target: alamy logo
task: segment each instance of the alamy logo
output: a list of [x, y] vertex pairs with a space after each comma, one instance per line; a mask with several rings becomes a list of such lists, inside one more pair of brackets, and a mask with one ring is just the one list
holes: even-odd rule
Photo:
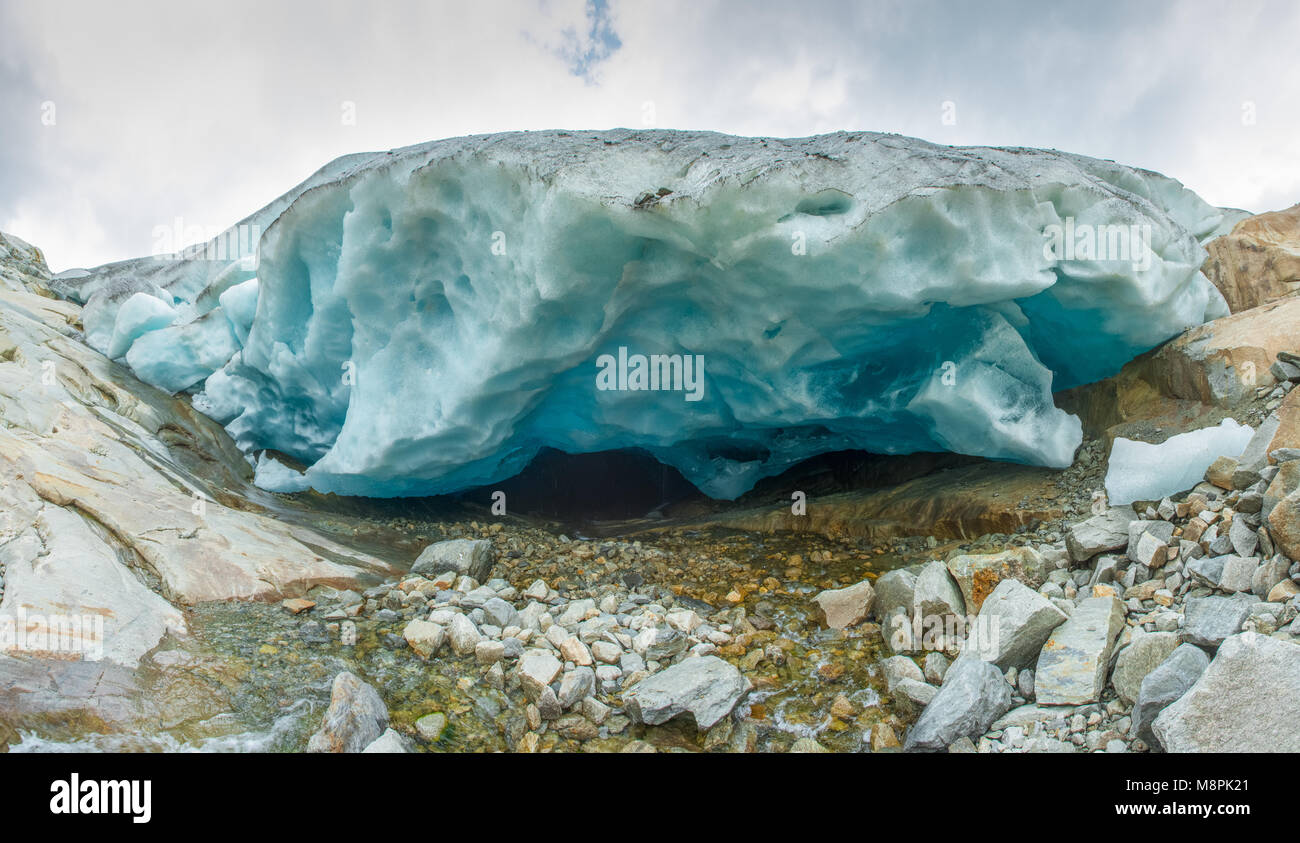
[[1053, 224], [1044, 227], [1043, 257], [1049, 261], [1129, 262], [1135, 271], [1143, 271], [1150, 268], [1153, 254], [1151, 249], [1152, 229], [1150, 224], [1130, 225], [1077, 223], [1074, 217], [1066, 217], [1063, 225]]
[[0, 653], [19, 652], [69, 657], [79, 656], [86, 661], [98, 661], [104, 657], [104, 616], [100, 614], [70, 615], [60, 614], [31, 614], [25, 607], [19, 606], [14, 616], [0, 615]]
[[611, 354], [600, 355], [595, 362], [599, 370], [596, 376], [596, 388], [601, 391], [680, 391], [685, 393], [685, 401], [700, 401], [704, 394], [704, 355], [628, 354], [628, 348], [619, 346], [617, 359]]
[[55, 780], [51, 785], [50, 811], [54, 814], [130, 814], [134, 823], [148, 823], [151, 818], [151, 780], [108, 780], [100, 781], [89, 779], [82, 781], [77, 773], [73, 773], [68, 780]]

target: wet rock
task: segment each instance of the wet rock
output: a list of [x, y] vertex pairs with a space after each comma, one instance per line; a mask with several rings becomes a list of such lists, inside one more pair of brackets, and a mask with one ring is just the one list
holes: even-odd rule
[[550, 651], [541, 649], [529, 649], [520, 657], [517, 669], [521, 684], [528, 698], [536, 701], [544, 688], [549, 686], [561, 672], [563, 665]]
[[842, 629], [854, 626], [865, 620], [870, 612], [875, 600], [875, 592], [870, 581], [866, 580], [845, 588], [823, 591], [813, 598], [827, 626], [833, 629]]
[[440, 740], [448, 724], [447, 717], [438, 711], [424, 716], [415, 721], [415, 727], [418, 734], [426, 741], [435, 742]]
[[961, 737], [973, 738], [983, 734], [993, 722], [1010, 709], [1012, 700], [1011, 690], [1002, 674], [994, 665], [982, 660], [964, 656], [958, 658], [949, 669], [942, 687], [909, 731], [904, 744], [904, 750], [941, 752]]
[[1229, 636], [1221, 645], [1217, 654], [1191, 689], [1157, 715], [1151, 730], [1169, 752], [1300, 752], [1300, 731], [1294, 727], [1300, 720], [1300, 646], [1261, 635], [1247, 634]]
[[413, 751], [405, 737], [391, 728], [387, 728], [382, 735], [367, 746], [361, 751], [365, 753], [409, 753]]
[[341, 672], [333, 679], [330, 704], [324, 716], [321, 728], [309, 739], [307, 752], [359, 753], [380, 737], [388, 727], [389, 713], [377, 691], [350, 672]]
[[442, 646], [446, 638], [446, 631], [444, 627], [436, 623], [422, 620], [412, 620], [404, 629], [403, 636], [413, 651], [422, 658], [427, 659], [434, 655]]
[[595, 692], [595, 673], [590, 667], [578, 667], [565, 673], [562, 679], [557, 695], [560, 706], [567, 710]]
[[448, 638], [452, 648], [457, 655], [468, 655], [473, 653], [482, 636], [478, 629], [469, 618], [461, 614], [457, 614], [452, 617], [448, 632]]
[[683, 713], [691, 713], [699, 730], [706, 730], [730, 713], [748, 689], [748, 682], [735, 667], [715, 656], [691, 657], [638, 682], [624, 696], [624, 707], [634, 722], [657, 725]]
[[1069, 619], [1054, 630], [1042, 648], [1035, 671], [1035, 692], [1038, 703], [1049, 705], [1078, 704], [1098, 701], [1105, 686], [1109, 661], [1120, 631], [1124, 628], [1125, 606], [1117, 597], [1091, 597], [1080, 602]]
[[1024, 667], [1033, 663], [1053, 630], [1066, 621], [1066, 615], [1048, 600], [1016, 580], [1007, 579], [1000, 582], [983, 604], [972, 636], [970, 654], [994, 664], [1001, 670]]
[[435, 543], [426, 547], [412, 565], [411, 573], [432, 577], [447, 571], [469, 576], [480, 582], [486, 581], [490, 576], [494, 561], [492, 544], [489, 540], [453, 539]]

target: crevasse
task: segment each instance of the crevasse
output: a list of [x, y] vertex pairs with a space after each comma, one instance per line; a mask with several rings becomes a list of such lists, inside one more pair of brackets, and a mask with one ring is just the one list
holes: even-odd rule
[[[261, 232], [256, 254], [161, 256], [114, 264], [64, 280], [64, 293], [85, 303], [86, 339], [161, 389], [194, 391], [194, 405], [222, 423], [246, 454], [279, 451], [309, 466], [302, 474], [262, 455], [257, 480], [265, 488], [389, 496], [443, 493], [492, 483], [519, 472], [542, 446], [573, 452], [642, 447], [712, 496], [733, 499], [765, 477], [821, 452], [854, 448], [889, 454], [938, 449], [1056, 467], [1067, 466], [1081, 439], [1080, 421], [1053, 406], [1052, 391], [1106, 377], [1131, 358], [1190, 326], [1227, 313], [1222, 298], [1200, 272], [1206, 242], [1242, 215], [1210, 206], [1165, 176], [1079, 156], [1042, 150], [944, 147], [905, 137], [858, 132], [784, 141], [694, 132], [617, 130], [608, 132], [531, 132], [459, 138], [340, 159], [241, 224]], [[599, 360], [680, 355], [702, 360], [702, 390], [694, 401], [681, 389], [601, 389]]]

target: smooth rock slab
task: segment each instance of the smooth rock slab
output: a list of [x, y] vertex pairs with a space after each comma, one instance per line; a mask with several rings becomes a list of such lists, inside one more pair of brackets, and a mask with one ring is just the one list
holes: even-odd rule
[[685, 712], [692, 715], [699, 731], [710, 728], [729, 714], [749, 688], [749, 684], [737, 668], [718, 657], [712, 655], [688, 658], [635, 684], [624, 696], [624, 704], [627, 714], [635, 722], [657, 726]]
[[963, 655], [957, 659], [948, 670], [942, 687], [909, 731], [904, 746], [905, 751], [945, 751], [953, 742], [962, 737], [975, 738], [984, 733], [991, 724], [1010, 709], [1012, 700], [1011, 689], [1000, 671], [989, 662]]
[[1198, 680], [1210, 663], [1209, 657], [1202, 648], [1190, 644], [1181, 644], [1163, 661], [1142, 680], [1132, 715], [1134, 734], [1150, 746], [1157, 747], [1162, 746], [1151, 727], [1157, 717], [1165, 708], [1184, 695]]
[[1080, 704], [1098, 701], [1105, 686], [1109, 662], [1117, 637], [1125, 624], [1124, 604], [1115, 596], [1086, 598], [1077, 605], [1071, 617], [1054, 631], [1042, 648], [1035, 672], [1035, 694], [1037, 702], [1045, 705]]
[[342, 672], [336, 676], [332, 684], [330, 704], [324, 716], [321, 728], [309, 739], [307, 752], [360, 753], [381, 736], [388, 727], [389, 715], [386, 706], [375, 689], [350, 672]]
[[480, 582], [486, 581], [489, 577], [493, 564], [493, 551], [491, 542], [487, 540], [454, 539], [438, 542], [426, 547], [412, 565], [411, 573], [431, 577], [450, 570], [469, 576]]
[[1233, 635], [1224, 641], [1214, 659], [1189, 691], [1159, 714], [1153, 724], [1154, 734], [1169, 752], [1300, 752], [1300, 646], [1259, 634]]
[[971, 655], [993, 663], [1002, 670], [1012, 667], [1022, 668], [1034, 660], [1053, 631], [1067, 619], [1065, 614], [1048, 600], [1016, 580], [1009, 579], [1001, 581], [984, 602], [974, 628], [974, 635], [968, 641]]

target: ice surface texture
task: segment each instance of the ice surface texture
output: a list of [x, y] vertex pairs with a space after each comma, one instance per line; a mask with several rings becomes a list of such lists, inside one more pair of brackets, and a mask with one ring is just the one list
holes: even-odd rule
[[1238, 457], [1252, 438], [1253, 428], [1225, 418], [1219, 425], [1172, 436], [1160, 444], [1151, 444], [1119, 437], [1113, 444], [1105, 480], [1105, 487], [1111, 505], [1125, 505], [1137, 500], [1157, 500], [1190, 489], [1202, 480], [1207, 469], [1220, 456]]
[[[254, 260], [238, 248], [188, 259], [150, 258], [114, 264], [65, 282], [65, 293], [84, 302], [89, 342], [126, 360], [142, 379], [171, 391], [195, 390], [195, 406], [222, 422], [246, 453], [275, 449], [311, 467], [302, 475], [271, 459], [260, 459], [259, 481], [268, 487], [382, 496], [443, 493], [491, 483], [518, 473], [543, 445], [572, 452], [643, 448], [715, 497], [735, 498], [759, 479], [819, 453], [853, 447], [888, 454], [941, 449], [1056, 467], [1068, 465], [1081, 438], [1079, 420], [1054, 407], [1051, 392], [1110, 375], [1130, 358], [1191, 326], [1227, 312], [1221, 297], [1200, 272], [1204, 242], [1241, 216], [1212, 207], [1168, 177], [1084, 157], [1040, 150], [945, 147], [894, 135], [849, 132], [788, 141], [691, 132], [616, 130], [607, 132], [536, 132], [467, 137], [340, 159], [241, 224], [262, 234]], [[702, 355], [703, 396], [690, 402], [683, 391], [598, 389], [599, 359], [627, 355]], [[1123, 255], [1100, 242], [1120, 231], [1143, 231], [1151, 250]], [[1071, 249], [1075, 233], [1096, 230], [1097, 250]], [[1071, 233], [1067, 250], [1051, 248], [1051, 231]]]

